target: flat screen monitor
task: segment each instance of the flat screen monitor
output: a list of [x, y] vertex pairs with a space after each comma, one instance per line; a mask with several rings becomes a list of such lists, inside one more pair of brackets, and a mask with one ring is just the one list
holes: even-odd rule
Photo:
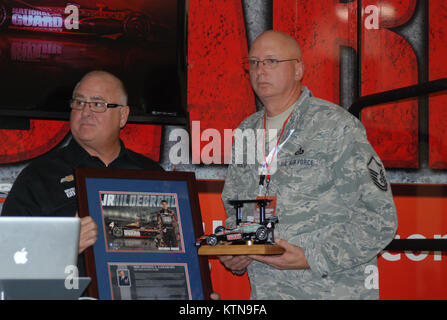
[[187, 117], [186, 100], [187, 74], [186, 70], [187, 0], [110, 0], [106, 1], [78, 0], [72, 1], [40, 0], [0, 0], [0, 68], [1, 72], [0, 99], [0, 116], [68, 120], [70, 111], [69, 102], [76, 84], [85, 73], [92, 70], [107, 70], [122, 79], [128, 91], [131, 113], [129, 119], [130, 123], [185, 124]]

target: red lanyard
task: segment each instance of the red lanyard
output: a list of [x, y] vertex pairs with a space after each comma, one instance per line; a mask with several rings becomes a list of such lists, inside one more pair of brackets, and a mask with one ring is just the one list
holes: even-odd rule
[[270, 175], [269, 170], [275, 156], [282, 136], [286, 125], [293, 112], [292, 111], [284, 122], [282, 128], [279, 138], [277, 140], [276, 145], [269, 164], [267, 164], [266, 154], [265, 153], [265, 143], [266, 123], [266, 113], [264, 113], [264, 123], [263, 142], [263, 152], [264, 160], [267, 171], [267, 184], [269, 183], [270, 179]]

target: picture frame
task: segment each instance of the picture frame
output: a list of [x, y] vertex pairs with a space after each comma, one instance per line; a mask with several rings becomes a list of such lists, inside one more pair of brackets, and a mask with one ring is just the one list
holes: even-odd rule
[[80, 218], [90, 216], [98, 226], [98, 236], [95, 244], [85, 250], [84, 255], [86, 274], [93, 279], [87, 294], [102, 300], [172, 299], [189, 300], [209, 299], [212, 290], [208, 260], [198, 255], [194, 240], [203, 234], [203, 228], [195, 177], [193, 172], [175, 172], [128, 170], [77, 168], [75, 172], [79, 214]]

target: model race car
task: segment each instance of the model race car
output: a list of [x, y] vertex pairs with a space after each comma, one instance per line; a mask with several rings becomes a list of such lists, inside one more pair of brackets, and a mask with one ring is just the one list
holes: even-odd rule
[[111, 233], [115, 238], [137, 238], [152, 239], [156, 237], [156, 236], [160, 234], [159, 230], [152, 227], [143, 227], [138, 223], [133, 223], [121, 226], [116, 223], [117, 222], [111, 221], [108, 226]]
[[255, 243], [267, 243], [274, 244], [273, 235], [274, 226], [278, 221], [278, 217], [269, 217], [262, 223], [240, 223], [236, 228], [226, 228], [222, 226], [218, 226], [211, 235], [204, 235], [196, 240], [196, 246], [200, 246], [203, 244], [214, 246], [221, 242], [241, 243], [242, 242], [251, 240]]

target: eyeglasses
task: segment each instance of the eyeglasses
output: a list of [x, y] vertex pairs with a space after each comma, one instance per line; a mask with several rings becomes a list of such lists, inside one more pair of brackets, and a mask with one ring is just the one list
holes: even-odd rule
[[75, 110], [83, 110], [87, 104], [90, 110], [91, 111], [97, 113], [102, 113], [106, 112], [107, 109], [110, 108], [122, 107], [124, 105], [116, 104], [110, 104], [105, 102], [97, 101], [84, 101], [77, 99], [71, 99], [70, 102], [70, 107]]
[[279, 59], [267, 58], [269, 59], [260, 60], [252, 59], [248, 59], [247, 62], [250, 69], [254, 69], [258, 68], [260, 63], [267, 69], [272, 69], [276, 68], [279, 64], [279, 63], [289, 61], [299, 61], [301, 60], [297, 58], [291, 59], [277, 60]]

